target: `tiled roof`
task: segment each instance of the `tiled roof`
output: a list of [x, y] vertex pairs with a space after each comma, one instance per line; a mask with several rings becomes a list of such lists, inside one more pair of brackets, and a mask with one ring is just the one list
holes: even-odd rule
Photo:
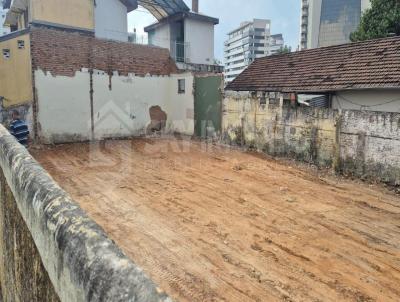
[[380, 39], [307, 50], [281, 55], [275, 55], [255, 60], [247, 69], [228, 85], [227, 90], [242, 91], [269, 91], [292, 92], [318, 92], [354, 89], [385, 88], [400, 88], [400, 36]]

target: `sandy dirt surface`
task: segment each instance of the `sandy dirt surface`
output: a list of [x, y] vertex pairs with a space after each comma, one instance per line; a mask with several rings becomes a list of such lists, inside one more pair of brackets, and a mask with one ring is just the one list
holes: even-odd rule
[[196, 142], [165, 140], [134, 140], [130, 141], [112, 141], [94, 145], [82, 144], [67, 145], [31, 151], [34, 155], [54, 177], [106, 231], [132, 260], [142, 267], [153, 280], [176, 300], [192, 302], [211, 301], [400, 301], [400, 199], [382, 188], [331, 178], [319, 178], [317, 174], [260, 156], [214, 146], [206, 146]]

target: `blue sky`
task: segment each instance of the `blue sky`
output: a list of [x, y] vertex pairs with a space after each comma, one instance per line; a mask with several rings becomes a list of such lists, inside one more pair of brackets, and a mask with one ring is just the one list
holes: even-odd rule
[[[210, 16], [220, 18], [220, 24], [216, 26], [215, 39], [215, 55], [217, 59], [223, 60], [223, 44], [226, 39], [226, 34], [231, 30], [240, 25], [242, 21], [250, 20], [254, 18], [261, 18], [270, 19], [272, 24], [271, 26], [272, 34], [282, 33], [284, 35], [285, 43], [295, 49], [296, 49], [299, 43], [301, 0], [199, 0], [200, 4], [200, 12]], [[128, 23], [129, 31], [132, 31], [135, 26], [139, 34], [143, 32], [143, 27], [156, 21], [147, 11], [140, 7], [138, 10], [129, 14], [128, 19]], [[191, 0], [184, 0], [189, 7], [191, 7]]]

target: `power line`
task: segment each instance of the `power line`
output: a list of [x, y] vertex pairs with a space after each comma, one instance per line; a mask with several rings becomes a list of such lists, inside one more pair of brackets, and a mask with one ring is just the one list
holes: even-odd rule
[[375, 107], [377, 107], [393, 103], [398, 102], [400, 102], [400, 99], [396, 99], [379, 103], [371, 105], [360, 104], [350, 100], [340, 95], [338, 95], [336, 96], [344, 101], [354, 105], [366, 108]]

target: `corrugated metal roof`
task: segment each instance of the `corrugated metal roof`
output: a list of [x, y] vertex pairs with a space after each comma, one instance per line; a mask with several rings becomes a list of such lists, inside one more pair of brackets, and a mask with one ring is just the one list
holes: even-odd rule
[[148, 10], [157, 20], [161, 20], [170, 16], [172, 16], [178, 13], [190, 11], [189, 7], [185, 4], [183, 0], [137, 0], [138, 4]]
[[227, 90], [242, 91], [269, 91], [292, 92], [321, 92], [345, 90], [380, 88], [400, 88], [400, 36], [380, 39], [313, 49], [281, 55], [275, 55], [259, 59], [252, 64], [227, 86]]
[[[178, 13], [186, 12], [190, 11], [189, 7], [185, 4], [183, 0], [120, 0], [123, 4], [127, 6], [129, 12], [136, 9], [138, 5], [142, 6], [146, 9], [158, 20], [160, 20]], [[10, 8], [12, 0], [4, 0], [3, 4], [4, 8]]]

